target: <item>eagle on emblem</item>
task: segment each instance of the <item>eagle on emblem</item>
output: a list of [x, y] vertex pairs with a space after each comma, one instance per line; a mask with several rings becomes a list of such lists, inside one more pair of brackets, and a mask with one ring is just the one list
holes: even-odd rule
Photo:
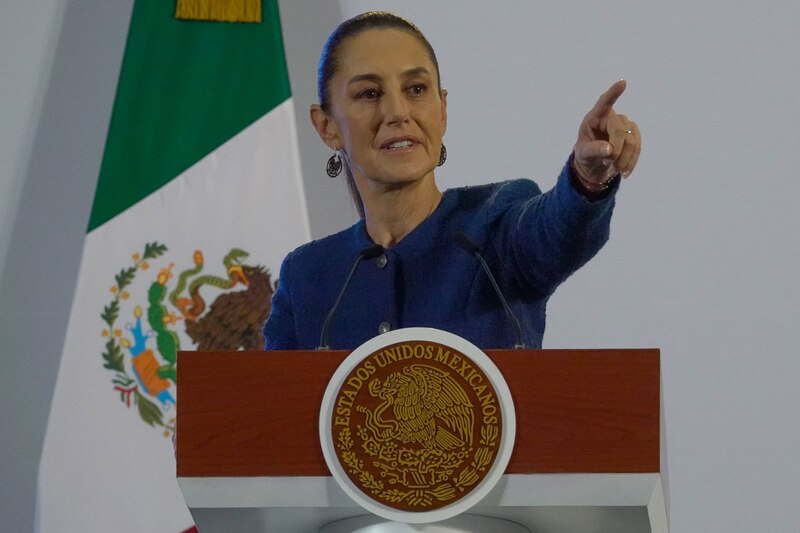
[[[464, 390], [448, 372], [423, 364], [414, 364], [406, 367], [400, 372], [391, 373], [383, 382], [376, 378], [370, 382], [368, 388], [371, 395], [384, 401], [373, 411], [366, 411], [366, 427], [382, 441], [397, 439], [404, 443], [419, 443], [425, 448], [446, 451], [472, 444], [474, 421], [473, 406]], [[391, 407], [394, 419], [383, 419], [382, 415]]]
[[[192, 276], [196, 276], [203, 270], [204, 260], [202, 252], [198, 250], [194, 255], [195, 266], [181, 273], [176, 287], [170, 295], [170, 302], [179, 309], [185, 320], [187, 334], [197, 345], [197, 351], [222, 350], [261, 350], [265, 343], [260, 329], [271, 311], [271, 297], [276, 287], [265, 268], [258, 265], [247, 265], [242, 262], [250, 254], [234, 247], [223, 260], [227, 276], [201, 275], [189, 281]], [[219, 295], [209, 307], [199, 289], [210, 286], [227, 291]], [[231, 290], [242, 284], [245, 290]], [[189, 295], [182, 295], [185, 289]]]

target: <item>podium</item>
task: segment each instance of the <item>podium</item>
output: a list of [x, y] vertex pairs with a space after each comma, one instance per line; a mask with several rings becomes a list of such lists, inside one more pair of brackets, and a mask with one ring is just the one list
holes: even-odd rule
[[[515, 448], [502, 479], [469, 514], [507, 518], [537, 532], [559, 533], [568, 532], [664, 533], [668, 531], [661, 476], [661, 438], [660, 357], [658, 349], [630, 350], [485, 350], [508, 383], [515, 406], [517, 423]], [[275, 351], [267, 352], [180, 352], [176, 477], [200, 532], [243, 531], [315, 532], [333, 521], [368, 514], [340, 489], [328, 471], [319, 442], [318, 422], [321, 402], [328, 381], [348, 351]]]

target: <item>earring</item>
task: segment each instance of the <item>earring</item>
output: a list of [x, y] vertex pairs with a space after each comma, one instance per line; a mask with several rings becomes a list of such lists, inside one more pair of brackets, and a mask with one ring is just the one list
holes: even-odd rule
[[447, 150], [444, 144], [442, 144], [440, 152], [440, 156], [437, 167], [438, 166], [442, 166], [445, 162], [447, 158]]
[[341, 173], [342, 167], [342, 163], [340, 155], [338, 150], [334, 150], [333, 155], [328, 159], [326, 167], [326, 172], [330, 178], [335, 178]]

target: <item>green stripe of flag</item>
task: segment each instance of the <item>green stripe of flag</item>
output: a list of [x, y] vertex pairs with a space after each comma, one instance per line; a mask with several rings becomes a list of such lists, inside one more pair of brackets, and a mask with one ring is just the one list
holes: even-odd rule
[[105, 150], [88, 229], [91, 231], [158, 189], [290, 96], [290, 91], [283, 47], [277, 0], [264, 0], [262, 24], [240, 24], [175, 20], [175, 2], [163, 0], [137, 0], [134, 8]]

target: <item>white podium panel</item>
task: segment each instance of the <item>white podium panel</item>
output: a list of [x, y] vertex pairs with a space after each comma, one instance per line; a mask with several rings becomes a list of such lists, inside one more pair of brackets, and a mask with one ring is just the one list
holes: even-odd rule
[[[648, 474], [581, 474], [505, 475], [494, 489], [468, 514], [502, 518], [521, 525], [536, 533], [668, 533], [660, 473]], [[250, 478], [178, 478], [188, 506], [201, 533], [252, 532], [312, 533], [338, 520], [365, 515], [364, 511], [343, 492], [331, 477], [254, 477]], [[411, 525], [407, 531], [424, 532], [425, 525]]]

